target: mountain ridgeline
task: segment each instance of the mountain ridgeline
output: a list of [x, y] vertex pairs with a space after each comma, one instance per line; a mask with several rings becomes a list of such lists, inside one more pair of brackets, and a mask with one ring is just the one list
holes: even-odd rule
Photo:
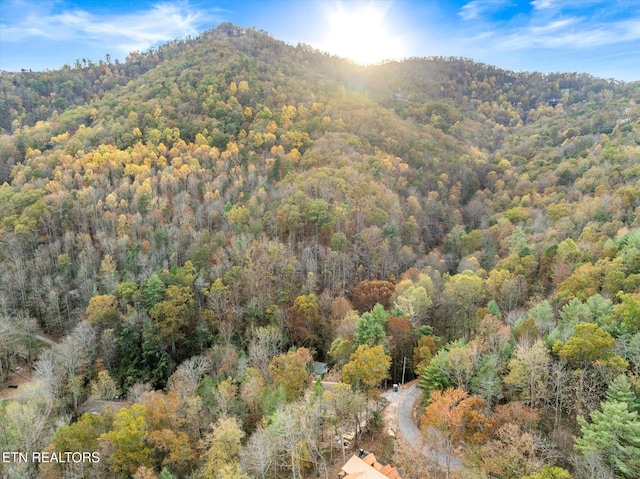
[[[2, 73], [0, 85], [0, 332], [0, 381], [6, 381], [12, 365], [33, 362], [53, 405], [37, 439], [39, 447], [68, 451], [72, 428], [81, 425], [106, 458], [94, 474], [132, 476], [144, 468], [181, 477], [217, 476], [226, 463], [241, 477], [291, 477], [326, 470], [322, 443], [297, 462], [277, 455], [262, 471], [254, 458], [273, 421], [293, 417], [308, 385], [304, 366], [312, 358], [326, 362], [355, 392], [369, 396], [384, 376], [395, 382], [416, 377], [433, 405], [451, 388], [484, 402], [453, 439], [466, 444], [465, 465], [497, 478], [539, 478], [558, 465], [578, 477], [634, 477], [640, 470], [638, 402], [640, 379], [640, 82], [626, 83], [573, 73], [516, 73], [461, 58], [416, 58], [364, 67], [302, 45], [290, 46], [260, 31], [223, 25], [197, 36], [131, 55], [123, 62], [82, 60], [56, 71]], [[124, 454], [125, 413], [105, 413], [56, 429], [57, 417], [78, 413], [78, 405], [89, 396], [111, 399], [130, 394], [129, 418], [144, 417], [147, 435], [136, 457]], [[371, 382], [357, 366], [372, 352], [389, 359], [389, 368]], [[630, 427], [619, 448], [602, 443], [603, 429], [619, 417]], [[41, 352], [32, 339], [37, 330], [61, 339], [51, 352]], [[176, 407], [163, 419], [150, 417], [161, 396]], [[238, 449], [216, 457], [224, 433], [236, 437]], [[533, 445], [527, 451], [508, 448], [528, 434]], [[5, 428], [15, 427], [19, 414], [7, 406]], [[29, 474], [40, 474], [32, 465], [1, 464]], [[64, 473], [60, 466], [52, 466], [48, 478]], [[15, 433], [9, 450], [22, 450]], [[198, 398], [198, 413], [184, 405]], [[426, 408], [424, 422], [438, 427]], [[177, 433], [189, 414], [190, 429]]]

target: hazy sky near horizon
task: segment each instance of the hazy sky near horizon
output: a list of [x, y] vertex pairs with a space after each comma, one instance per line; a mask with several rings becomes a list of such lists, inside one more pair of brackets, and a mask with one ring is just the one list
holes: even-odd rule
[[305, 43], [324, 51], [353, 58], [364, 49], [390, 59], [418, 56], [461, 56], [513, 71], [566, 72], [584, 72], [600, 77], [631, 81], [640, 81], [640, 0], [475, 0], [317, 1], [313, 0], [243, 1], [183, 0], [174, 1], [136, 0], [0, 0], [0, 70], [6, 71], [56, 69], [84, 58], [97, 62], [108, 55], [123, 62], [129, 52], [146, 50], [170, 40], [192, 36], [226, 21], [242, 26], [260, 29], [290, 44]]

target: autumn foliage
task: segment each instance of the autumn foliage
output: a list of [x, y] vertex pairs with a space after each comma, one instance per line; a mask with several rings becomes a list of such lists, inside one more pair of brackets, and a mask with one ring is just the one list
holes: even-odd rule
[[[566, 477], [565, 470], [577, 479], [637, 477], [639, 456], [637, 443], [640, 360], [640, 136], [640, 84], [600, 79], [583, 74], [514, 72], [460, 58], [415, 58], [362, 68], [304, 45], [290, 46], [252, 28], [232, 37], [227, 23], [198, 35], [130, 55], [123, 61], [80, 61], [56, 71], [2, 73], [0, 86], [0, 386], [8, 386], [17, 369], [33, 371], [33, 380], [19, 391], [22, 399], [0, 403], [3, 451], [71, 449], [85, 441], [104, 455], [99, 466], [42, 468], [50, 477], [297, 477], [328, 474], [336, 443], [325, 438], [359, 428], [386, 378], [395, 383], [416, 379], [425, 392], [424, 427], [447, 437], [449, 459], [455, 454], [479, 477], [522, 478]], [[330, 364], [330, 378], [344, 381], [331, 397], [309, 382], [312, 361]], [[37, 477], [37, 465], [0, 463], [0, 476]], [[81, 414], [89, 398], [109, 403], [91, 415]]]

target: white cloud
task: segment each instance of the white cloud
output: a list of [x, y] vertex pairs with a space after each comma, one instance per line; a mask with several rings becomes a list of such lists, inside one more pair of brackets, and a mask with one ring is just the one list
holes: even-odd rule
[[559, 20], [551, 21], [550, 23], [542, 25], [536, 26], [531, 26], [530, 29], [531, 33], [537, 35], [554, 35], [558, 34], [558, 31], [565, 29], [565, 30], [578, 22], [578, 19], [574, 18], [566, 18]]
[[545, 9], [550, 8], [554, 6], [555, 2], [554, 0], [533, 0], [532, 2], [531, 0], [531, 5], [536, 9]]
[[[593, 5], [599, 4], [611, 8], [616, 8], [615, 2], [611, 2], [610, 0], [533, 0], [529, 3], [537, 10], [562, 10], [580, 8], [580, 9], [589, 8]], [[630, 3], [638, 0], [624, 0], [624, 8], [628, 7]]]
[[534, 47], [554, 49], [583, 49], [615, 44], [623, 42], [640, 40], [640, 19], [627, 20], [615, 22], [590, 24], [579, 18], [566, 18], [561, 20], [557, 20], [541, 25], [534, 25], [516, 30], [505, 36], [499, 42], [498, 47], [505, 50], [513, 50], [526, 49]]
[[458, 14], [462, 19], [467, 21], [476, 19], [488, 13], [492, 13], [500, 10], [512, 4], [512, 2], [508, 0], [473, 0], [463, 6], [462, 6]]
[[603, 0], [530, 0], [532, 10], [526, 14], [517, 15], [507, 20], [493, 21], [487, 16], [509, 6], [508, 2], [497, 0], [472, 0], [463, 7], [458, 14], [464, 20], [473, 20], [464, 42], [467, 47], [475, 48], [479, 38], [483, 38], [485, 47], [499, 51], [523, 51], [542, 48], [564, 52], [581, 50], [636, 41], [640, 40], [640, 10], [634, 7], [640, 6], [640, 0], [607, 1]]
[[193, 10], [187, 2], [157, 3], [150, 10], [108, 15], [97, 15], [84, 10], [64, 10], [58, 13], [53, 13], [53, 7], [51, 3], [44, 9], [43, 5], [31, 4], [25, 7], [24, 2], [17, 2], [22, 4], [24, 11], [31, 12], [9, 26], [2, 25], [2, 35], [5, 41], [10, 42], [23, 41], [39, 37], [53, 42], [67, 40], [88, 41], [105, 45], [105, 51], [116, 49], [123, 53], [128, 53], [133, 50], [145, 50], [166, 41], [197, 34], [204, 24], [219, 21], [212, 13]]

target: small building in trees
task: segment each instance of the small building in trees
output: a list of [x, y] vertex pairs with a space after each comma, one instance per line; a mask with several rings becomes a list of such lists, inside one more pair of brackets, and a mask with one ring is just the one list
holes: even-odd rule
[[324, 374], [328, 372], [328, 367], [327, 363], [314, 361], [312, 364], [313, 373], [318, 377], [320, 377], [324, 375]]
[[245, 35], [246, 32], [244, 28], [242, 28], [235, 27], [227, 30], [227, 35], [233, 37], [239, 37]]
[[114, 414], [121, 409], [131, 407], [132, 402], [123, 400], [119, 401], [115, 400], [110, 401], [106, 400], [101, 400], [94, 397], [91, 397], [78, 407], [78, 417], [86, 413], [97, 414], [102, 414], [105, 409], [110, 408]]
[[342, 468], [341, 472], [338, 475], [339, 479], [402, 479], [396, 468], [388, 464], [385, 465], [377, 461], [373, 452], [365, 455], [361, 449], [361, 454], [352, 456]]

